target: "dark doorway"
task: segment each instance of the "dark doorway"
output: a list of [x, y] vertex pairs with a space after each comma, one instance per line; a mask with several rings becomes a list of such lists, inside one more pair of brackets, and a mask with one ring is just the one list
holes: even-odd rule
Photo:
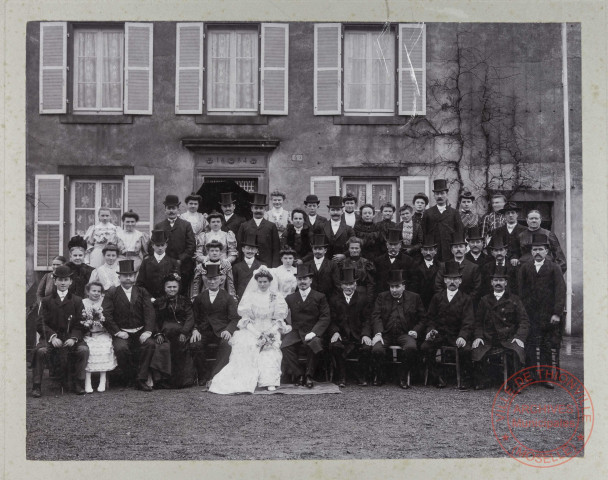
[[199, 212], [204, 213], [210, 213], [214, 210], [222, 212], [219, 204], [220, 198], [220, 193], [232, 192], [236, 202], [235, 214], [239, 215], [249, 220], [252, 216], [250, 206], [250, 193], [242, 187], [234, 179], [212, 178], [206, 178], [204, 183], [199, 189], [197, 194], [201, 196], [203, 200], [199, 208]]

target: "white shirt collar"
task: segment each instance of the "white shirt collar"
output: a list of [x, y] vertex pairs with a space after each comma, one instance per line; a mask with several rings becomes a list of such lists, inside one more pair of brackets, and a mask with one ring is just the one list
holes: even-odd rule
[[299, 289], [299, 290], [302, 300], [306, 300], [306, 299], [309, 294], [311, 290], [310, 286], [308, 289], [304, 290]]
[[258, 227], [259, 227], [263, 219], [264, 218], [259, 219], [253, 218], [254, 221]]
[[154, 252], [154, 256], [157, 261], [158, 262], [159, 262], [165, 257], [166, 253], [161, 254], [163, 255], [158, 255], [155, 253]]
[[458, 293], [458, 289], [454, 291], [448, 290], [446, 290], [447, 294], [447, 298], [450, 303], [451, 301], [456, 294]]
[[505, 293], [504, 291], [500, 293], [494, 292], [494, 296], [495, 296], [497, 300], [500, 300], [504, 294]]
[[535, 265], [537, 271], [543, 266], [545, 259], [542, 259], [544, 260], [540, 262], [534, 261], [534, 265]]
[[437, 205], [438, 210], [442, 213], [447, 209], [447, 204], [443, 206], [441, 206]]
[[235, 213], [228, 215], [224, 215], [225, 221], [228, 221], [234, 214]]
[[299, 228], [294, 226], [294, 231], [295, 229], [296, 234], [300, 234], [303, 228], [303, 226]]
[[249, 259], [245, 257], [244, 258], [245, 263], [249, 266], [251, 266], [255, 260], [255, 257], [253, 257], [250, 259]]
[[68, 293], [68, 290], [66, 290], [62, 292], [58, 290], [57, 289], [57, 293], [59, 297], [61, 300], [62, 301], [64, 300]]
[[215, 299], [219, 292], [219, 288], [218, 290], [214, 291], [209, 290], [209, 298], [211, 303], [213, 303]]
[[391, 264], [395, 262], [396, 258], [397, 257], [391, 257], [389, 254], [389, 260]]
[[460, 264], [464, 261], [464, 257], [459, 261], [455, 259], [457, 258], [454, 258], [454, 260], [455, 262]]
[[314, 224], [316, 220], [317, 216], [316, 213], [313, 217], [313, 215], [308, 215], [309, 223]]
[[470, 252], [473, 258], [477, 260], [480, 257], [481, 253], [480, 251], [480, 253], [476, 255], [471, 251], [472, 252]]
[[432, 259], [430, 262], [425, 259], [424, 260], [427, 267], [431, 267], [432, 266], [434, 261]]
[[131, 300], [132, 288], [132, 287], [127, 290], [121, 284], [121, 287], [129, 300]]
[[325, 257], [320, 257], [322, 258], [318, 259], [315, 257], [314, 258], [315, 266], [320, 267]]
[[510, 225], [507, 222], [506, 227], [509, 233], [513, 233], [512, 232], [515, 228], [517, 225], [517, 223]]
[[350, 303], [350, 299], [351, 300], [354, 293], [353, 291], [353, 294], [349, 295], [348, 296], [345, 292], [344, 294], [345, 300], [346, 298], [347, 303]]

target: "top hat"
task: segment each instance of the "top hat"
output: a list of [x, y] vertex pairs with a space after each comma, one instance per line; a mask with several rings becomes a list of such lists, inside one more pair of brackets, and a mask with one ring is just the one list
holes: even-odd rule
[[68, 245], [68, 250], [70, 250], [75, 247], [77, 247], [81, 248], [85, 250], [88, 248], [87, 243], [83, 237], [79, 235], [76, 235], [69, 240]]
[[326, 208], [343, 208], [343, 200], [341, 196], [329, 196], [329, 203]]
[[130, 260], [129, 259], [125, 260], [120, 260], [119, 263], [119, 269], [117, 273], [118, 274], [131, 274], [135, 273], [134, 260]]
[[489, 276], [492, 278], [509, 278], [509, 275], [507, 271], [507, 267], [502, 265], [500, 266], [496, 266], [494, 272]]
[[179, 206], [181, 203], [177, 195], [168, 194], [163, 202], [163, 203], [166, 207], [175, 206]]
[[412, 203], [415, 203], [417, 199], [422, 199], [428, 206], [429, 201], [428, 197], [425, 193], [421, 192], [415, 194], [413, 198]]
[[267, 197], [265, 194], [256, 193], [252, 193], [252, 199], [250, 203], [253, 206], [268, 206]]
[[437, 243], [427, 236], [429, 238], [425, 238], [422, 243], [421, 248], [432, 248], [437, 247]]
[[311, 203], [315, 203], [319, 204], [320, 202], [319, 197], [318, 199], [317, 195], [311, 194], [306, 197], [303, 203], [306, 204]]
[[468, 199], [472, 201], [476, 200], [475, 199], [475, 196], [469, 191], [468, 190], [464, 190], [460, 196], [460, 200], [464, 199]]
[[539, 233], [538, 234], [534, 234], [532, 235], [532, 239], [531, 246], [549, 246], [549, 241], [547, 235]]
[[450, 190], [449, 189], [446, 179], [437, 179], [433, 181], [433, 192], [444, 191]]
[[327, 240], [325, 234], [314, 234], [312, 243], [311, 248], [318, 247], [327, 247], [328, 245]]
[[343, 200], [344, 202], [349, 201], [354, 201], [356, 205], [357, 201], [358, 203], [358, 199], [352, 192], [348, 192], [344, 197]]
[[484, 238], [481, 234], [479, 227], [476, 225], [472, 227], [470, 227], [467, 231], [467, 237], [466, 235], [467, 240], [483, 240]]
[[503, 236], [501, 235], [494, 235], [488, 244], [488, 248], [491, 249], [496, 250], [500, 249], [507, 248], [507, 245], [505, 245]]
[[227, 205], [231, 204], [235, 202], [235, 200], [233, 197], [233, 193], [231, 192], [222, 192], [224, 193], [220, 193], [220, 199], [219, 204], [222, 205]]
[[310, 264], [298, 264], [297, 267], [296, 278], [310, 277], [314, 275]]
[[388, 236], [386, 240], [388, 244], [389, 243], [392, 244], [401, 243], [401, 230], [397, 229], [389, 229], [388, 232]]
[[59, 265], [52, 274], [53, 278], [67, 278], [72, 277], [73, 273], [69, 266], [65, 265]]
[[350, 267], [347, 267], [342, 270], [341, 271], [340, 279], [340, 283], [349, 284], [356, 283], [357, 280], [355, 274], [355, 269]]
[[199, 202], [199, 204], [202, 203], [202, 196], [199, 195], [194, 192], [193, 192], [185, 198], [184, 202], [187, 203], [191, 200]]
[[464, 237], [463, 232], [457, 231], [454, 235], [452, 240], [449, 245], [453, 245], [466, 244], [467, 243]]
[[503, 214], [504, 214], [509, 211], [519, 211], [522, 209], [514, 202], [507, 202], [503, 208], [498, 211], [498, 213]]
[[245, 240], [241, 242], [241, 245], [245, 245], [253, 247], [258, 247], [256, 234], [251, 232], [247, 232], [245, 236]]
[[121, 252], [120, 251], [117, 245], [113, 243], [108, 243], [103, 247], [102, 252], [103, 256], [108, 251], [114, 251], [118, 254], [117, 255]]
[[217, 277], [223, 275], [220, 271], [220, 264], [218, 263], [216, 264], [212, 263], [210, 264], [204, 265], [206, 272], [205, 276], [208, 278], [212, 278]]
[[462, 277], [462, 270], [460, 265], [457, 261], [449, 260], [451, 261], [446, 261], [444, 264], [445, 271], [443, 275], [445, 277]]
[[164, 230], [152, 230], [151, 241], [152, 244], [162, 244], [167, 243], [167, 232]]
[[139, 216], [138, 214], [131, 209], [128, 211], [123, 213], [121, 217], [121, 220], [124, 221], [126, 217], [127, 218], [134, 218], [136, 222], [138, 222], [140, 217]]
[[390, 285], [395, 285], [402, 284], [406, 281], [403, 277], [403, 270], [398, 269], [400, 270], [390, 270], [389, 273], [387, 283]]

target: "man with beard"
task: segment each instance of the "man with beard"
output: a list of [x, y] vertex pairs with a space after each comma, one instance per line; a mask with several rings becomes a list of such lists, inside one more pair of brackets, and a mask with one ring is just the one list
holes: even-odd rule
[[280, 248], [280, 240], [277, 228], [274, 223], [264, 219], [265, 208], [267, 205], [266, 195], [254, 193], [251, 205], [251, 210], [253, 214], [253, 218], [241, 224], [238, 231], [237, 236], [238, 245], [242, 246], [244, 241], [248, 234], [252, 234], [256, 236], [258, 247], [258, 260], [270, 268], [277, 267], [281, 264], [279, 256]]

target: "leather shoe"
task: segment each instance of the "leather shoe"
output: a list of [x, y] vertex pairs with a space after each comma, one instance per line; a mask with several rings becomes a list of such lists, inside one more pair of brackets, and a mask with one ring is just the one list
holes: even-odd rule
[[445, 388], [447, 384], [446, 383], [444, 379], [440, 376], [439, 376], [437, 380], [436, 388]]
[[41, 396], [41, 388], [40, 384], [34, 384], [32, 390], [32, 397], [36, 398], [40, 398]]
[[338, 381], [338, 385], [341, 389], [342, 388], [346, 387], [346, 383], [345, 379], [341, 379]]
[[407, 380], [401, 379], [399, 382], [399, 387], [403, 389], [409, 389], [410, 387], [407, 382]]
[[304, 375], [300, 375], [296, 380], [295, 385], [298, 386], [304, 386], [305, 384], [305, 382]]
[[368, 386], [368, 382], [365, 380], [359, 380], [357, 384], [359, 385], [357, 386], [364, 386], [362, 387]]
[[307, 374], [305, 383], [306, 387], [310, 389], [313, 388], [313, 381], [311, 376]]
[[78, 380], [74, 382], [74, 393], [76, 393], [78, 395], [84, 395], [86, 392], [84, 386], [84, 381]]
[[148, 385], [147, 385], [146, 381], [141, 380], [137, 380], [136, 384], [136, 388], [139, 390], [147, 392], [151, 392], [152, 391], [152, 387], [151, 387]]
[[380, 377], [374, 377], [374, 379], [372, 383], [373, 386], [382, 386], [384, 383], [383, 379]]
[[549, 382], [544, 382], [544, 384], [543, 384], [545, 388], [550, 389], [554, 389], [555, 387], [553, 383]]

